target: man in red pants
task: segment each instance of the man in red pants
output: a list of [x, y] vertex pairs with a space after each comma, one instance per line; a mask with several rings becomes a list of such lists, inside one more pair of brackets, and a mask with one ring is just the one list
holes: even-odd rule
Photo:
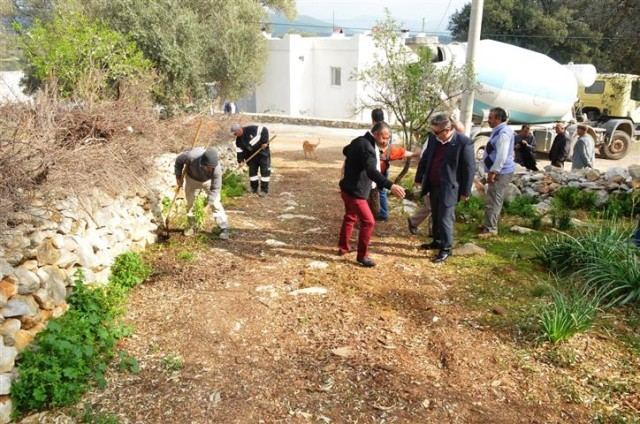
[[379, 122], [366, 134], [353, 140], [342, 150], [346, 158], [344, 166], [344, 176], [340, 181], [341, 196], [345, 205], [345, 213], [342, 224], [338, 246], [338, 254], [343, 255], [351, 251], [350, 242], [351, 235], [356, 222], [360, 220], [360, 228], [358, 237], [357, 262], [366, 267], [373, 267], [376, 263], [369, 257], [368, 247], [375, 223], [374, 217], [367, 201], [373, 184], [391, 191], [391, 193], [400, 198], [404, 198], [405, 192], [401, 186], [394, 184], [379, 172], [380, 161], [379, 152], [376, 146], [376, 140], [388, 140], [391, 134], [389, 126], [384, 122]]

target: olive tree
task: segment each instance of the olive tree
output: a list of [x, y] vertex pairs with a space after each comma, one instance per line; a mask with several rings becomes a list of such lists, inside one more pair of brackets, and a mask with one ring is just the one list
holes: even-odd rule
[[[452, 112], [462, 94], [476, 88], [473, 73], [466, 65], [459, 67], [452, 62], [446, 63], [436, 63], [433, 51], [428, 47], [418, 47], [415, 51], [406, 46], [401, 36], [401, 26], [386, 10], [386, 20], [378, 22], [372, 33], [376, 52], [369, 67], [353, 75], [353, 78], [362, 84], [367, 98], [359, 99], [359, 108], [371, 108], [382, 107], [391, 111], [402, 131], [405, 148], [410, 149], [413, 144], [423, 140], [415, 140], [416, 135], [424, 134], [428, 129], [430, 117], [436, 112]], [[410, 163], [408, 160], [395, 181], [400, 181], [407, 171]]]

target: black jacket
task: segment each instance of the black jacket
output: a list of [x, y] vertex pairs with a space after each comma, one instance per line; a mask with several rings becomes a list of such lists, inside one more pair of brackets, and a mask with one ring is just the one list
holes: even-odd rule
[[[445, 153], [444, 161], [442, 165], [440, 178], [441, 178], [442, 201], [444, 205], [448, 207], [456, 205], [461, 196], [470, 196], [475, 172], [475, 159], [472, 139], [463, 134], [455, 132]], [[422, 184], [422, 195], [429, 193], [431, 189], [429, 182], [429, 171], [436, 146], [440, 142], [432, 133], [427, 141], [428, 145], [419, 162], [416, 174], [415, 181]]]
[[362, 199], [368, 199], [372, 186], [371, 182], [374, 181], [377, 185], [377, 187], [390, 189], [393, 183], [377, 170], [377, 162], [375, 148], [375, 137], [368, 131], [365, 135], [352, 140], [350, 144], [344, 147], [343, 153], [346, 158], [344, 166], [344, 177], [340, 180], [339, 185], [342, 191], [354, 197]]
[[[254, 125], [250, 126], [243, 127], [243, 135], [236, 138], [236, 145], [237, 161], [239, 163], [247, 159], [261, 147], [261, 145], [269, 143], [269, 135], [267, 127], [262, 127], [260, 134], [253, 144], [250, 144], [254, 138], [258, 136], [258, 126]], [[269, 156], [270, 154], [268, 146], [255, 156]]]
[[570, 144], [567, 137], [567, 133], [563, 132], [555, 137], [549, 152], [549, 160], [553, 163], [561, 162], [562, 163], [568, 159], [570, 151]]

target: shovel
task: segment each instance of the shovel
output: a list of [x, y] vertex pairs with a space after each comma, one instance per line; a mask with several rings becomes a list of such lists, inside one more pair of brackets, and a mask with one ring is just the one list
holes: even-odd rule
[[[161, 240], [167, 240], [169, 237], [169, 222], [171, 213], [174, 205], [176, 201], [182, 187], [177, 185], [173, 199], [168, 209], [166, 218], [163, 222], [163, 224], [159, 238]], [[203, 119], [200, 119], [195, 136], [191, 145], [191, 149], [193, 149], [197, 143], [203, 122]], [[186, 173], [187, 165], [186, 163], [183, 167], [181, 174], [183, 178]]]

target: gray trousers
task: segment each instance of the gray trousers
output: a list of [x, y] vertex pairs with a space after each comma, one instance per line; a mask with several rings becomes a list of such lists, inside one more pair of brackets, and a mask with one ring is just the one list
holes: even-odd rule
[[[187, 202], [187, 217], [193, 217], [193, 207], [197, 193], [200, 191], [206, 192], [209, 190], [211, 181], [200, 182], [192, 179], [187, 174], [185, 177], [185, 195]], [[228, 219], [222, 204], [220, 196], [219, 194], [210, 205], [212, 207], [213, 211], [212, 215], [218, 227], [222, 229], [228, 228]]]
[[497, 175], [494, 183], [489, 183], [486, 194], [487, 196], [484, 211], [484, 231], [496, 234], [498, 233], [498, 222], [504, 200], [504, 196], [507, 188], [513, 179], [514, 173]]
[[423, 196], [423, 205], [416, 209], [414, 213], [408, 218], [412, 226], [417, 227], [426, 219], [428, 219], [427, 223], [428, 225], [428, 232], [429, 236], [433, 236], [433, 226], [431, 212], [431, 208], [430, 197], [428, 193]]

